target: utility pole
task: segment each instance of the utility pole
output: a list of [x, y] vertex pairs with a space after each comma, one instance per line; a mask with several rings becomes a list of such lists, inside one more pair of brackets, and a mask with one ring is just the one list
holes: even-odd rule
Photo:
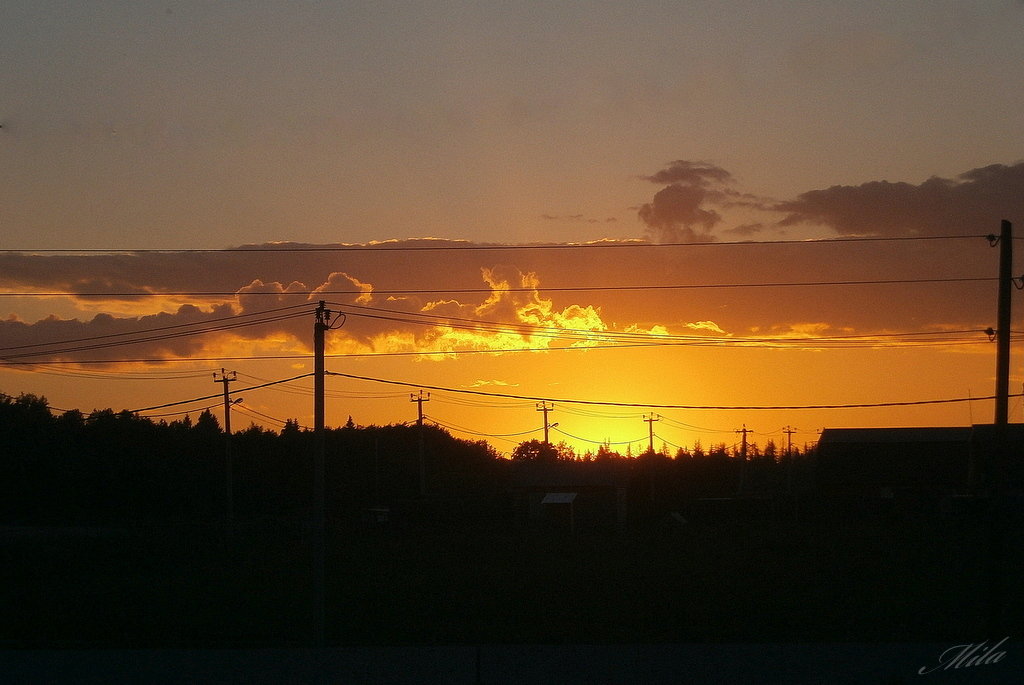
[[747, 457], [747, 433], [750, 432], [743, 423], [742, 428], [734, 432], [742, 434], [741, 449], [740, 453], [739, 480], [737, 495], [738, 496], [742, 494], [744, 487], [745, 474]]
[[[1002, 220], [1000, 236], [994, 241], [1000, 247], [999, 260], [997, 327], [996, 332], [997, 340], [996, 402], [994, 423], [998, 426], [1005, 426], [1008, 422], [1011, 316], [1011, 296], [1013, 279], [1012, 272], [1012, 224], [1006, 220]], [[990, 241], [994, 238], [990, 235]]]
[[421, 389], [417, 394], [410, 394], [410, 402], [417, 402], [418, 408], [417, 416], [418, 438], [419, 478], [420, 497], [426, 497], [424, 442], [423, 407], [424, 402], [429, 401], [430, 397], [429, 393], [424, 394]]
[[653, 439], [654, 435], [653, 430], [653, 423], [660, 419], [659, 415], [653, 413], [644, 416], [643, 420], [649, 424], [649, 452], [652, 456], [654, 454]]
[[748, 445], [747, 438], [747, 434], [752, 431], [746, 428], [744, 423], [742, 429], [736, 429], [735, 433], [742, 434], [740, 456], [741, 462], [746, 462], [747, 458], [747, 449]]
[[649, 479], [649, 497], [652, 504], [655, 500], [656, 489], [655, 482], [656, 472], [653, 442], [653, 423], [659, 420], [660, 416], [653, 413], [644, 416], [643, 420], [648, 423], [649, 429], [649, 462], [647, 467]]
[[544, 442], [546, 445], [550, 444], [549, 439], [549, 430], [548, 413], [553, 410], [554, 406], [548, 404], [545, 400], [536, 405], [536, 410], [542, 412], [543, 412], [544, 424]]
[[325, 301], [320, 301], [315, 312], [314, 335], [314, 460], [313, 554], [314, 596], [314, 634], [316, 645], [322, 648], [326, 645], [326, 594], [325, 590], [326, 578], [326, 516], [325, 483], [325, 333], [330, 327], [331, 312], [325, 307]]
[[797, 431], [790, 426], [787, 426], [782, 429], [783, 433], [787, 435], [787, 443], [786, 454], [787, 458], [792, 458], [792, 435], [797, 432]]
[[787, 437], [786, 457], [787, 459], [787, 494], [792, 494], [793, 486], [793, 469], [794, 467], [792, 453], [792, 435], [797, 431], [790, 426], [786, 426], [783, 430], [783, 432]]
[[225, 505], [226, 519], [226, 528], [229, 536], [233, 535], [234, 521], [233, 465], [233, 454], [231, 422], [231, 404], [229, 388], [229, 384], [237, 379], [236, 371], [227, 372], [222, 367], [219, 379], [217, 372], [213, 373], [214, 381], [223, 385], [225, 448], [226, 501]]
[[999, 246], [998, 302], [996, 339], [997, 345], [996, 394], [994, 424], [994, 447], [987, 470], [989, 505], [989, 543], [986, 574], [988, 583], [986, 627], [987, 637], [991, 639], [1002, 633], [1003, 585], [1004, 518], [1001, 510], [1005, 483], [1005, 468], [1009, 453], [1008, 420], [1010, 364], [1011, 308], [1013, 254], [1011, 222], [1002, 219], [1000, 237], [989, 236], [990, 244]]

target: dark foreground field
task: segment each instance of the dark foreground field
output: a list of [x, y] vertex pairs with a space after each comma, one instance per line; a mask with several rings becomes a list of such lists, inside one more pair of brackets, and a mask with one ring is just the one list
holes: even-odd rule
[[[828, 643], [963, 642], [984, 638], [989, 593], [987, 519], [981, 515], [913, 517], [758, 517], [720, 522], [665, 522], [623, 531], [538, 529], [495, 520], [480, 522], [450, 514], [379, 529], [368, 525], [331, 525], [326, 570], [326, 638], [330, 645], [555, 644], [610, 644], [719, 642]], [[311, 618], [315, 601], [309, 529], [301, 521], [243, 524], [229, 541], [219, 526], [139, 525], [128, 528], [7, 527], [2, 535], [3, 644], [9, 647], [299, 647], [314, 644]], [[1024, 594], [1016, 581], [1024, 564], [1020, 528], [1009, 525], [1005, 545], [1002, 633], [1024, 635]]]

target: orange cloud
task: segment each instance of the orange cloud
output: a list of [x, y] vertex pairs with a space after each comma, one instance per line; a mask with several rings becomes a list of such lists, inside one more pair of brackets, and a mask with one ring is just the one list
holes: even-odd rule
[[[982, 237], [956, 242], [735, 244], [663, 248], [630, 241], [603, 241], [597, 249], [503, 249], [458, 241], [389, 241], [373, 246], [315, 246], [289, 243], [199, 254], [153, 253], [77, 255], [0, 254], [0, 357], [17, 358], [29, 344], [70, 359], [206, 356], [227, 336], [276, 342], [282, 350], [309, 349], [312, 308], [322, 298], [332, 309], [349, 311], [349, 319], [332, 337], [339, 353], [495, 350], [593, 345], [610, 339], [614, 331], [668, 336], [674, 334], [741, 335], [745, 331], [780, 333], [813, 321], [836, 331], [875, 332], [983, 329], [994, 324], [995, 284], [982, 280], [958, 283], [955, 279], [995, 276], [996, 253]], [[965, 175], [961, 185], [998, 185], [1014, 174], [1002, 167]], [[903, 285], [831, 286], [832, 282], [940, 278], [951, 281]], [[182, 333], [203, 326], [211, 330], [203, 335], [149, 340], [147, 330], [179, 326]], [[69, 342], [117, 334], [122, 346], [87, 347]], [[217, 320], [235, 317], [261, 322], [231, 331], [217, 331]], [[62, 292], [56, 299], [29, 296], [3, 297], [2, 293]], [[805, 287], [757, 287], [778, 283], [821, 283]]]
[[328, 276], [327, 281], [313, 290], [310, 299], [317, 299], [323, 294], [328, 297], [332, 291], [343, 290], [347, 290], [354, 288], [359, 291], [359, 295], [355, 297], [354, 302], [358, 304], [370, 304], [373, 300], [373, 286], [343, 272], [333, 272]]
[[697, 322], [691, 322], [684, 324], [688, 329], [702, 331], [709, 331], [714, 333], [725, 334], [725, 331], [714, 322], [712, 321], [699, 321]]

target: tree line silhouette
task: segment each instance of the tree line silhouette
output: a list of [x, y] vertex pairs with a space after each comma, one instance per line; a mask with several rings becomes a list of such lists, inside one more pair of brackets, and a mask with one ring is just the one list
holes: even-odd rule
[[[18, 486], [1, 503], [6, 521], [58, 522], [77, 521], [95, 523], [132, 520], [208, 521], [224, 517], [227, 494], [227, 439], [216, 417], [209, 410], [173, 421], [154, 421], [127, 411], [99, 410], [86, 415], [76, 409], [54, 416], [45, 398], [27, 394], [0, 397], [0, 477]], [[313, 435], [290, 419], [279, 433], [253, 425], [230, 436], [232, 488], [236, 513], [241, 517], [297, 515], [311, 507]], [[344, 427], [326, 430], [331, 500], [338, 512], [375, 504], [380, 500], [414, 496], [419, 487], [418, 451], [420, 435], [418, 428], [401, 425], [358, 427], [350, 420]], [[493, 473], [498, 454], [484, 442], [464, 441], [430, 425], [422, 427], [424, 450], [430, 454], [432, 487], [441, 491], [480, 488]]]
[[[0, 396], [0, 478], [17, 486], [0, 503], [5, 521], [98, 523], [137, 520], [210, 521], [225, 517], [229, 477], [235, 513], [240, 518], [299, 515], [311, 509], [313, 434], [290, 419], [279, 432], [253, 425], [228, 437], [210, 410], [167, 422], [105, 408], [86, 415], [77, 409], [54, 414], [45, 398], [24, 393], [18, 397]], [[422, 486], [433, 496], [491, 496], [500, 503], [513, 463], [574, 462], [580, 467], [612, 461], [629, 462], [633, 480], [657, 477], [659, 496], [668, 508], [673, 498], [746, 494], [784, 494], [792, 491], [794, 465], [800, 473], [798, 484], [807, 482], [804, 454], [780, 455], [771, 442], [764, 451], [750, 444], [745, 464], [723, 443], [704, 450], [699, 442], [692, 448], [624, 456], [606, 444], [578, 456], [568, 445], [529, 440], [518, 444], [507, 461], [487, 442], [462, 440], [434, 425], [357, 426], [351, 418], [343, 427], [325, 430], [329, 503], [333, 516], [356, 516], [368, 507], [418, 496]]]

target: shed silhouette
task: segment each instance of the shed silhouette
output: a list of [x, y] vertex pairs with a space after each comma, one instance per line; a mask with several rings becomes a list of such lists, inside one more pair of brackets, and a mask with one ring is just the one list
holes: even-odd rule
[[570, 530], [597, 527], [622, 528], [626, 523], [629, 475], [628, 464], [560, 461], [545, 462], [537, 461], [522, 461], [513, 464], [509, 487], [514, 499], [518, 519], [523, 523], [534, 524], [545, 523]]

